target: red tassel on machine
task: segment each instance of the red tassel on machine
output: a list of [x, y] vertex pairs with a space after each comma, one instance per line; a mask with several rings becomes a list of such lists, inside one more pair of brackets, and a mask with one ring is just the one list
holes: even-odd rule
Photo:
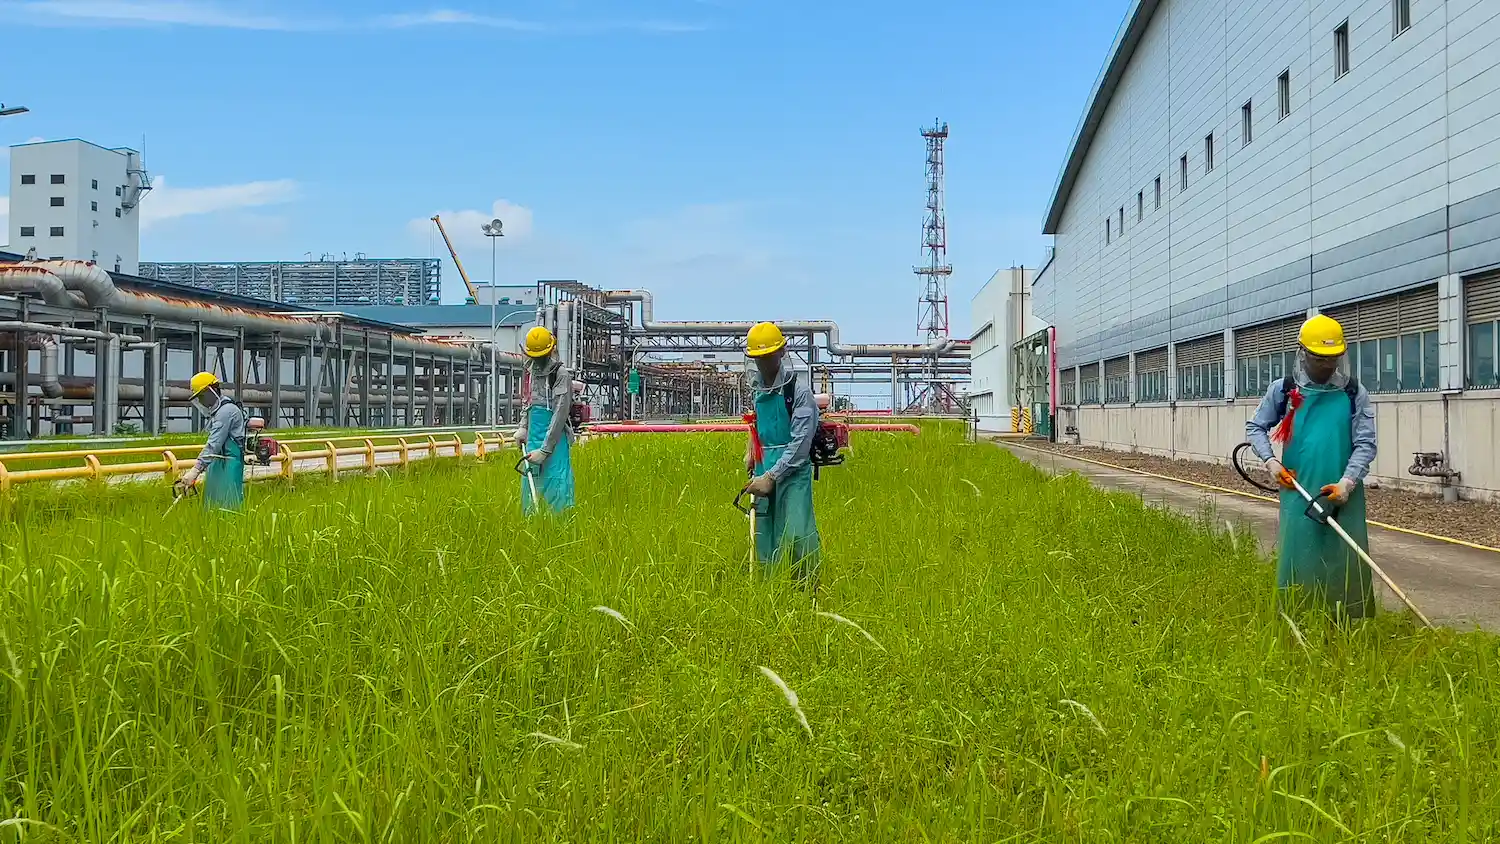
[[1303, 402], [1303, 396], [1299, 388], [1294, 386], [1287, 397], [1287, 411], [1280, 423], [1271, 434], [1271, 441], [1284, 445], [1290, 441], [1293, 431], [1295, 411], [1300, 408]]
[[753, 412], [749, 412], [742, 415], [742, 421], [748, 426], [748, 430], [752, 457], [757, 465], [762, 464], [764, 456], [762, 444], [759, 439], [756, 424], [756, 417]]

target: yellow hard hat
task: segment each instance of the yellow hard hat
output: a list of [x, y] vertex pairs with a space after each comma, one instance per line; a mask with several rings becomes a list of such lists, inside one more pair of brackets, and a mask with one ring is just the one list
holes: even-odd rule
[[213, 386], [219, 386], [221, 382], [217, 376], [210, 372], [205, 371], [193, 375], [190, 382], [191, 397], [195, 398], [207, 388]]
[[1325, 357], [1335, 357], [1345, 354], [1347, 348], [1342, 327], [1337, 321], [1325, 315], [1319, 314], [1307, 320], [1299, 331], [1299, 344], [1310, 354]]
[[785, 347], [786, 341], [780, 329], [774, 324], [770, 322], [761, 322], [750, 328], [747, 339], [747, 354], [751, 357], [762, 357], [776, 352]]
[[525, 340], [525, 354], [532, 358], [540, 358], [545, 357], [553, 351], [556, 345], [554, 336], [548, 329], [542, 326], [535, 326], [528, 331]]

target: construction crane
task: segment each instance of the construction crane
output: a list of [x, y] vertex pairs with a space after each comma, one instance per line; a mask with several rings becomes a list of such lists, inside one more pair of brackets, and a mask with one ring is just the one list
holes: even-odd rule
[[477, 289], [469, 277], [462, 264], [451, 240], [447, 234], [438, 215], [434, 215], [430, 218], [436, 225], [438, 230], [444, 241], [461, 278], [466, 287], [468, 296], [466, 304], [476, 304], [478, 299], [478, 293]]

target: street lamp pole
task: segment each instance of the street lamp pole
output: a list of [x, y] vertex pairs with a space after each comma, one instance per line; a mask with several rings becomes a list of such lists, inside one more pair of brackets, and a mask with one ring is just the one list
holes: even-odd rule
[[491, 310], [491, 328], [490, 347], [491, 351], [490, 420], [491, 426], [499, 426], [499, 399], [498, 354], [497, 350], [498, 332], [497, 303], [498, 299], [497, 284], [497, 249], [498, 239], [503, 236], [503, 222], [497, 218], [481, 226], [482, 232], [491, 239], [492, 249], [492, 266], [490, 286]]

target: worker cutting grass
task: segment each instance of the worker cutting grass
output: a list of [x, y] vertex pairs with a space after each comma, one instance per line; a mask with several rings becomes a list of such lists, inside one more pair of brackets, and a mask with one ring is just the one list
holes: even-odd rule
[[524, 451], [520, 467], [523, 473], [521, 497], [523, 512], [527, 514], [537, 512], [539, 504], [553, 512], [563, 512], [574, 505], [574, 482], [570, 445], [572, 434], [569, 422], [574, 391], [572, 374], [558, 357], [556, 339], [546, 327], [536, 325], [526, 334], [524, 351], [527, 357], [526, 382], [523, 391], [524, 405], [515, 439]]
[[[1281, 487], [1278, 538], [1278, 585], [1294, 608], [1320, 603], [1339, 616], [1354, 619], [1369, 617], [1376, 611], [1371, 572], [1358, 553], [1369, 550], [1364, 480], [1376, 455], [1375, 419], [1367, 390], [1340, 368], [1347, 350], [1342, 325], [1324, 314], [1307, 319], [1299, 331], [1298, 371], [1272, 384], [1246, 427], [1248, 443]], [[1303, 492], [1316, 489], [1335, 508], [1334, 515], [1349, 541], [1318, 519], [1307, 517], [1317, 502], [1309, 501]], [[1273, 442], [1282, 446], [1281, 458], [1275, 456]]]
[[816, 588], [821, 546], [813, 505], [814, 468], [810, 459], [814, 437], [818, 429], [818, 404], [809, 386], [798, 380], [792, 367], [786, 365], [786, 339], [774, 323], [763, 322], [752, 327], [747, 337], [747, 354], [755, 364], [752, 376], [754, 412], [745, 419], [751, 429], [744, 461], [751, 480], [745, 490], [755, 497], [755, 557], [765, 571], [786, 559], [799, 579]]
[[239, 510], [244, 504], [246, 423], [246, 413], [239, 403], [225, 395], [219, 378], [211, 372], [198, 372], [190, 381], [191, 399], [194, 409], [208, 418], [208, 438], [195, 463], [176, 483], [175, 498], [181, 498], [186, 491], [194, 488], [201, 476], [204, 480], [202, 498], [205, 506], [222, 510]]

